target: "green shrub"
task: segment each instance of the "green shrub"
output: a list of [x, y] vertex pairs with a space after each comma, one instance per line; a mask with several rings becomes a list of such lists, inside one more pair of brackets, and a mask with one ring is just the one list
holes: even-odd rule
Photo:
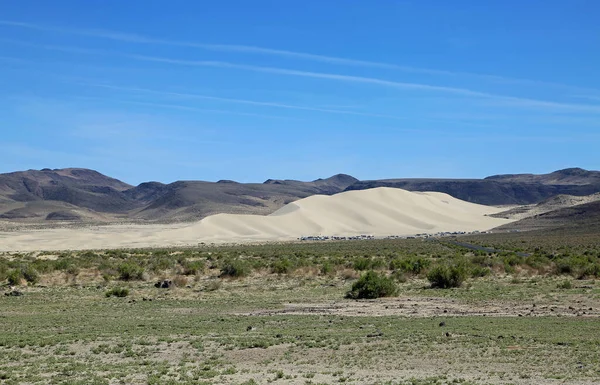
[[250, 273], [250, 267], [247, 262], [237, 259], [233, 260], [225, 261], [222, 267], [220, 277], [229, 277], [238, 278], [248, 276]]
[[581, 279], [594, 277], [595, 278], [599, 278], [600, 276], [600, 263], [592, 263], [594, 264], [589, 264], [582, 272], [579, 277]]
[[148, 266], [149, 270], [155, 273], [159, 273], [174, 268], [175, 264], [175, 259], [171, 257], [165, 256], [161, 253], [157, 253], [155, 252], [152, 257]]
[[144, 271], [143, 267], [131, 262], [124, 262], [118, 266], [117, 270], [119, 274], [119, 278], [126, 281], [135, 280], [143, 280]]
[[579, 275], [585, 271], [586, 267], [590, 264], [590, 260], [588, 258], [581, 256], [565, 256], [555, 261], [555, 272], [560, 275], [560, 274], [575, 275]]
[[21, 271], [18, 269], [13, 269], [7, 272], [8, 285], [15, 286], [20, 285], [23, 278]]
[[464, 281], [467, 275], [466, 268], [461, 265], [453, 265], [449, 266], [445, 265], [438, 265], [428, 272], [427, 277], [433, 288], [443, 288], [441, 289], [456, 287], [460, 287]]
[[371, 299], [385, 297], [395, 296], [398, 290], [394, 280], [383, 275], [381, 275], [373, 271], [369, 271], [361, 276], [359, 280], [354, 283], [351, 290], [346, 295], [347, 298], [360, 299]]
[[292, 272], [294, 267], [292, 262], [289, 259], [285, 258], [276, 261], [272, 263], [271, 268], [273, 273], [278, 274], [287, 274], [291, 272]]
[[184, 260], [182, 263], [183, 270], [183, 274], [186, 275], [198, 275], [198, 274], [203, 272], [205, 268], [205, 264], [204, 261], [200, 260], [190, 261]]
[[29, 265], [26, 265], [22, 267], [22, 273], [25, 280], [29, 283], [36, 284], [39, 280], [39, 275], [37, 271], [33, 267]]
[[45, 273], [50, 273], [56, 270], [56, 264], [61, 260], [55, 260], [57, 261], [52, 260], [42, 259], [36, 259], [31, 262], [31, 265], [26, 265], [32, 268], [38, 273], [47, 274]]
[[353, 263], [353, 268], [358, 271], [364, 271], [372, 268], [372, 262], [370, 258], [366, 257], [362, 257], [355, 259]]
[[129, 295], [129, 289], [125, 288], [123, 288], [115, 287], [105, 292], [105, 296], [108, 297], [114, 296], [117, 297], [125, 297]]
[[29, 283], [34, 284], [39, 281], [39, 275], [37, 271], [31, 266], [27, 264], [21, 265], [16, 268], [9, 271], [7, 275], [9, 285], [19, 285], [24, 280]]
[[9, 269], [7, 264], [2, 260], [0, 260], [0, 282], [5, 280], [7, 277]]
[[473, 266], [470, 270], [470, 276], [474, 278], [483, 277], [487, 276], [491, 274], [491, 272], [490, 268], [486, 267], [478, 266]]
[[406, 258], [399, 258], [393, 259], [390, 263], [390, 270], [399, 270], [406, 273], [417, 275], [424, 271], [431, 263], [431, 261], [422, 257], [410, 257]]
[[572, 289], [573, 287], [573, 286], [570, 280], [565, 280], [557, 285], [558, 288], [561, 289]]
[[320, 270], [322, 275], [329, 275], [333, 273], [334, 269], [333, 265], [329, 262], [324, 262], [326, 263], [323, 263]]
[[54, 264], [54, 269], [57, 270], [65, 271], [70, 267], [73, 265], [73, 261], [72, 261], [68, 258], [59, 258], [61, 259], [56, 260]]

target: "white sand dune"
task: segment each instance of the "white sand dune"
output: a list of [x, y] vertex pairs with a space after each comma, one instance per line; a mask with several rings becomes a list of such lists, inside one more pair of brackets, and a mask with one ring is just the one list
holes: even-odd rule
[[323, 235], [334, 236], [351, 236], [363, 234], [378, 236], [400, 235], [400, 236], [451, 231], [484, 231], [511, 222], [506, 219], [494, 218], [486, 215], [501, 212], [501, 208], [479, 205], [459, 200], [446, 194], [434, 192], [413, 192], [392, 188], [376, 188], [368, 190], [351, 191], [329, 196], [316, 195], [289, 204], [269, 216], [223, 214], [213, 215], [193, 224], [169, 225], [133, 225], [105, 226], [94, 228], [38, 230], [0, 233], [0, 250], [9, 251], [116, 248], [121, 247], [146, 247], [188, 245], [195, 245], [201, 242], [249, 242], [294, 240], [301, 236]]

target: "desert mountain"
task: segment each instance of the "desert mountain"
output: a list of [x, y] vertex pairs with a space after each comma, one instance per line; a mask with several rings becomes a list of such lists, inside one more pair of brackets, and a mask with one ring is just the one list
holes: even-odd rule
[[561, 194], [581, 196], [600, 192], [600, 172], [577, 169], [566, 169], [543, 175], [523, 174], [494, 176], [483, 179], [397, 179], [362, 181], [345, 174], [339, 174], [326, 179], [318, 179], [310, 182], [270, 179], [262, 183], [239, 183], [229, 180], [221, 180], [217, 182], [193, 181], [180, 181], [168, 184], [156, 182], [146, 182], [135, 187], [92, 170], [77, 168], [64, 169], [46, 169], [0, 174], [0, 221], [22, 223], [46, 223], [50, 221], [79, 220], [89, 222], [170, 222], [193, 221], [217, 213], [267, 215], [294, 201], [314, 195], [332, 195], [343, 191], [362, 190], [378, 187], [392, 187], [412, 191], [435, 191], [445, 193], [463, 201], [488, 205], [513, 205], [536, 204], [544, 200]]
[[542, 230], [563, 230], [566, 228], [578, 228], [583, 229], [600, 228], [600, 200], [595, 200], [588, 203], [580, 204], [561, 208], [525, 218], [515, 222], [499, 227], [498, 230], [519, 231]]
[[358, 190], [377, 187], [392, 187], [404, 189], [411, 191], [434, 191], [443, 192], [462, 200], [470, 202], [488, 205], [522, 205], [538, 203], [548, 198], [559, 195], [573, 195], [577, 196], [590, 195], [600, 191], [600, 171], [588, 171], [576, 168], [555, 171], [549, 174], [536, 175], [532, 174], [498, 175], [482, 179], [393, 179], [357, 182], [348, 188]]
[[600, 184], [600, 171], [590, 171], [579, 168], [569, 168], [546, 174], [520, 174], [498, 175], [488, 177], [484, 180], [489, 180], [507, 182], [530, 183], [534, 183], [546, 185], [577, 185]]
[[143, 183], [135, 187], [91, 170], [81, 169], [66, 169], [56, 170], [44, 169], [4, 174], [0, 174], [0, 220], [23, 221], [60, 220], [113, 221], [185, 221], [196, 220], [215, 213], [268, 214], [290, 202], [316, 194], [334, 194], [342, 191], [358, 180], [350, 176], [342, 174], [309, 182], [286, 180], [271, 180], [264, 183], [240, 183], [224, 180], [215, 183], [200, 181], [180, 181], [169, 184], [154, 182]]

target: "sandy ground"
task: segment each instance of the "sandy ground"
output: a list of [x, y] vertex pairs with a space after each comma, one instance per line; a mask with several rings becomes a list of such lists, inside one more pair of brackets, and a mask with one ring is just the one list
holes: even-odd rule
[[289, 204], [269, 216], [221, 214], [208, 217], [196, 223], [168, 225], [113, 225], [73, 229], [47, 229], [0, 232], [0, 251], [66, 250], [182, 246], [194, 246], [202, 242], [215, 243], [278, 241], [294, 240], [302, 236], [326, 235], [331, 236], [352, 236], [364, 234], [383, 237], [392, 235], [407, 236], [415, 234], [460, 231], [484, 231], [511, 222], [511, 220], [487, 216], [502, 211], [501, 208], [472, 204], [439, 192], [412, 192], [391, 188], [378, 188], [370, 190], [351, 191], [329, 196], [316, 195]]
[[563, 303], [555, 304], [541, 303], [533, 299], [529, 305], [521, 302], [504, 302], [492, 301], [473, 304], [463, 302], [450, 298], [430, 297], [408, 297], [386, 298], [374, 300], [343, 301], [313, 304], [297, 303], [285, 304], [285, 308], [280, 310], [258, 310], [253, 312], [240, 314], [247, 315], [276, 315], [280, 314], [299, 315], [317, 315], [358, 316], [390, 316], [413, 317], [446, 317], [469, 316], [512, 317], [534, 317], [547, 316], [570, 317], [600, 317], [600, 309], [598, 300], [588, 298], [583, 295], [569, 306]]

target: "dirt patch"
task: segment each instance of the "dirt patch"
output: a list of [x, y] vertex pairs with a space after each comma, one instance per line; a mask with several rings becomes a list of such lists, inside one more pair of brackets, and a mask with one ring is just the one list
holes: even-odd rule
[[349, 316], [392, 316], [415, 317], [456, 316], [523, 317], [555, 316], [576, 317], [600, 317], [600, 304], [597, 300], [587, 299], [576, 300], [573, 305], [541, 305], [506, 302], [502, 303], [495, 302], [465, 303], [455, 299], [445, 298], [399, 297], [374, 300], [337, 301], [315, 304], [295, 303], [285, 304], [283, 309], [271, 310], [260, 310], [241, 314], [246, 315], [279, 315], [283, 314], [298, 315], [326, 315]]

